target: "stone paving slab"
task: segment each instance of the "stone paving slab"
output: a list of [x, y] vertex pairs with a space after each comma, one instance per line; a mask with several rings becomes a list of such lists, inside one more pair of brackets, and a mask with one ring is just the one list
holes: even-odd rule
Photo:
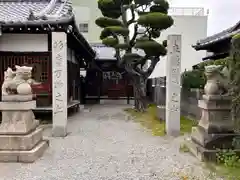
[[129, 119], [121, 109], [128, 106], [124, 105], [112, 106], [102, 105], [92, 107], [89, 112], [81, 112], [69, 118], [69, 130], [70, 134], [64, 138], [55, 138], [49, 137], [51, 134], [50, 126], [46, 128], [44, 134], [50, 141], [50, 147], [39, 160], [32, 164], [15, 164], [11, 163], [5, 164], [0, 164], [0, 180], [182, 180], [181, 176], [188, 174], [199, 177], [200, 180], [209, 179], [208, 172], [203, 170], [199, 161], [188, 154], [183, 154], [179, 152], [179, 146], [183, 138], [157, 137], [152, 136], [149, 132], [145, 131], [140, 125], [128, 120]]

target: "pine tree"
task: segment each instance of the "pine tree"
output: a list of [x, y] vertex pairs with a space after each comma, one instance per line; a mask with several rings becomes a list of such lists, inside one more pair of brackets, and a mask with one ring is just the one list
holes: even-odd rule
[[[115, 48], [116, 52], [116, 58], [119, 66], [124, 67], [132, 81], [134, 89], [135, 105], [136, 110], [141, 111], [145, 111], [147, 107], [146, 94], [146, 85], [148, 77], [149, 77], [160, 59], [160, 56], [165, 56], [167, 51], [166, 48], [167, 44], [165, 40], [160, 44], [153, 39], [160, 37], [162, 31], [173, 25], [173, 19], [168, 14], [169, 5], [167, 1], [163, 0], [98, 0], [98, 7], [101, 11], [103, 16], [95, 20], [96, 24], [103, 29], [100, 35], [103, 44]], [[133, 48], [142, 49], [145, 53], [144, 57], [138, 54], [133, 52]], [[133, 33], [132, 37], [129, 36], [130, 27], [132, 27]], [[147, 62], [151, 62], [147, 69], [144, 68]], [[144, 30], [140, 33], [140, 28]], [[129, 14], [131, 18], [127, 18]]]

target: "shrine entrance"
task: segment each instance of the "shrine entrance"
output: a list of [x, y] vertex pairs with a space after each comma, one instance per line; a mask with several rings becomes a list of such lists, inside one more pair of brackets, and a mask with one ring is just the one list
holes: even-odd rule
[[86, 86], [86, 95], [85, 97], [87, 101], [92, 100], [96, 103], [97, 103], [102, 99], [116, 99], [114, 100], [122, 99], [126, 99], [128, 102], [132, 97], [133, 99], [133, 89], [127, 73], [123, 68], [119, 68], [116, 63], [117, 63], [116, 60], [95, 60], [87, 70], [86, 80], [85, 88]]

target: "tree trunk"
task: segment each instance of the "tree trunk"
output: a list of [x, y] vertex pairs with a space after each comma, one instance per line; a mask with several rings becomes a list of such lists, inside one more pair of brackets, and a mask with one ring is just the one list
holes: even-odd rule
[[134, 78], [133, 76], [133, 82], [134, 96], [135, 108], [137, 111], [144, 112], [147, 110], [147, 105], [146, 90], [147, 79], [139, 76], [135, 76]]

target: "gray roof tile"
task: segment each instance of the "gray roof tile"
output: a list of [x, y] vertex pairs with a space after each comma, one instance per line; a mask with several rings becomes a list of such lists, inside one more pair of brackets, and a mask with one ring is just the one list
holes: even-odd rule
[[196, 45], [195, 45], [192, 47], [198, 48], [207, 44], [208, 44], [222, 40], [223, 40], [230, 37], [235, 34], [239, 33], [240, 29], [240, 21], [238, 22], [234, 25], [234, 26], [227, 29], [223, 31], [208, 37], [204, 39], [202, 39], [198, 41], [197, 41]]
[[[34, 15], [39, 13], [45, 9], [48, 5], [51, 2], [45, 0], [39, 1], [33, 0], [29, 1], [29, 0], [16, 1], [4, 0], [5, 1], [0, 1], [0, 23], [2, 23], [6, 24], [19, 22], [24, 23], [29, 21], [33, 21], [28, 19], [29, 17], [30, 11], [32, 11]], [[56, 1], [46, 14], [43, 15], [46, 16], [51, 16], [53, 17], [48, 17], [52, 20], [56, 19], [57, 20], [64, 18], [69, 17], [73, 14], [70, 13], [72, 8], [70, 0], [61, 0], [63, 1], [56, 0]], [[43, 21], [40, 16], [40, 18], [35, 20], [34, 21]], [[59, 10], [59, 14], [57, 14], [58, 12]]]
[[88, 43], [78, 30], [74, 22], [75, 20], [74, 15], [72, 11], [72, 4], [71, 0], [0, 0], [0, 31], [3, 26], [10, 27], [12, 26], [33, 25], [57, 24], [62, 23], [67, 24], [69, 23], [74, 26], [71, 33], [78, 42], [82, 41], [78, 45], [76, 49], [79, 47], [83, 47], [83, 49], [87, 51], [81, 51], [81, 54], [87, 59], [92, 59], [96, 56], [94, 52]]

